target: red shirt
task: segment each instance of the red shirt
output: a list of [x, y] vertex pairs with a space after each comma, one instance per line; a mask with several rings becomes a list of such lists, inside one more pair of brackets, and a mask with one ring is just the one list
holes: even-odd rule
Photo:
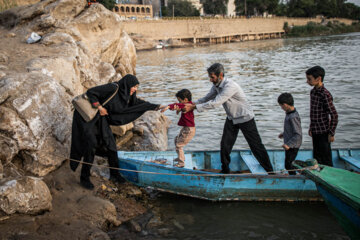
[[[179, 126], [190, 127], [195, 127], [194, 119], [194, 115], [193, 110], [186, 113], [182, 112], [181, 111], [181, 116], [178, 123]], [[175, 106], [177, 106], [181, 109], [182, 109], [186, 106], [185, 105], [184, 103], [174, 103], [169, 105], [170, 109], [173, 110]], [[187, 102], [191, 104], [192, 104], [191, 100], [190, 102]]]

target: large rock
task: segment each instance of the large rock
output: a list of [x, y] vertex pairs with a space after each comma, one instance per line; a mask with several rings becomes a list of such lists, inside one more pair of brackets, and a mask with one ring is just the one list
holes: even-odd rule
[[152, 150], [155, 151], [163, 151], [167, 150], [167, 141], [168, 143], [167, 132], [168, 128], [171, 122], [165, 115], [157, 111], [148, 111], [134, 122], [134, 131], [143, 133], [143, 136], [139, 137], [134, 137], [133, 142], [132, 149], [136, 151]]
[[129, 130], [131, 130], [134, 126], [133, 122], [131, 122], [129, 123], [124, 125], [116, 126], [112, 126], [112, 125], [110, 126], [113, 133], [114, 134], [121, 137], [121, 136], [125, 135], [125, 133]]
[[3, 167], [1, 161], [0, 162], [0, 181], [3, 177]]
[[[91, 196], [87, 198], [83, 198], [79, 201], [79, 205], [80, 207], [79, 211], [82, 215], [82, 218], [88, 220], [94, 224], [101, 228], [104, 223], [108, 222], [118, 227], [121, 223], [121, 221], [117, 219], [117, 213], [116, 208], [113, 203], [107, 200], [102, 199], [94, 196]], [[90, 210], [91, 212], [88, 211]]]
[[0, 62], [1, 64], [9, 62], [8, 61], [8, 56], [3, 53], [0, 53]]
[[[0, 47], [0, 64], [6, 64], [6, 75], [1, 73], [0, 84], [0, 161], [9, 162], [20, 158], [25, 169], [37, 175], [43, 176], [55, 169], [69, 156], [71, 133], [72, 111], [71, 99], [75, 96], [82, 93], [88, 88], [117, 80], [122, 76], [128, 73], [135, 73], [136, 55], [135, 47], [130, 38], [124, 31], [118, 15], [104, 8], [102, 4], [95, 4], [88, 8], [86, 0], [44, 0], [32, 5], [14, 8], [0, 13], [0, 24], [10, 31], [1, 30], [0, 35], [6, 36], [12, 32], [14, 37], [2, 39], [4, 43]], [[25, 44], [25, 38], [33, 31], [39, 33], [43, 39], [37, 44]]]
[[[8, 162], [16, 155], [20, 155], [24, 160], [25, 169], [38, 175], [43, 176], [60, 165], [67, 155], [69, 143], [71, 127], [71, 113], [69, 101], [70, 99], [65, 91], [55, 79], [43, 74], [27, 73], [29, 74], [15, 74], [0, 80], [0, 114], [1, 121], [0, 124], [0, 144], [4, 146], [4, 150], [0, 157], [4, 161]], [[6, 148], [6, 142], [10, 143]]]
[[52, 198], [49, 190], [47, 186], [41, 179], [33, 177], [23, 177], [23, 178], [4, 181], [4, 179], [0, 187], [0, 209], [7, 214], [12, 214], [16, 212], [20, 213], [31, 214], [35, 214], [40, 213], [47, 210], [51, 210], [52, 206]]

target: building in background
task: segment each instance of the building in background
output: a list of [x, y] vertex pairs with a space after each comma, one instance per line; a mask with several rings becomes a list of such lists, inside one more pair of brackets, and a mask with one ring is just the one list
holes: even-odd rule
[[122, 17], [127, 18], [135, 19], [152, 18], [153, 16], [153, 12], [152, 5], [131, 4], [129, 4], [117, 3], [113, 9], [113, 11]]
[[146, 18], [161, 17], [161, 7], [159, 6], [165, 6], [165, 3], [167, 6], [167, 0], [116, 0], [116, 4], [113, 10], [113, 12], [115, 12], [121, 16], [123, 17], [130, 18]]

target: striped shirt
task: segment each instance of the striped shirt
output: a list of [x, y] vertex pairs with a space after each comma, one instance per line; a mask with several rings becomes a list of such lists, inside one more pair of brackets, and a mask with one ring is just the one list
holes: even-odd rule
[[322, 134], [327, 133], [333, 136], [335, 135], [335, 130], [338, 123], [338, 116], [337, 112], [333, 103], [333, 98], [329, 91], [323, 86], [317, 88], [314, 87], [311, 91], [310, 96], [311, 100], [310, 101], [310, 130], [312, 134]]

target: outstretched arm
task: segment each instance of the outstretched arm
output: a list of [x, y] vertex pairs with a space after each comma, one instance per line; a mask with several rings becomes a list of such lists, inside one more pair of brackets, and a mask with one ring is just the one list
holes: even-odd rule
[[161, 106], [160, 109], [161, 114], [162, 113], [169, 109], [171, 107], [167, 106]]
[[194, 102], [195, 104], [199, 104], [204, 103], [215, 98], [217, 94], [217, 93], [214, 86], [210, 89], [210, 90], [205, 97], [201, 98]]
[[232, 86], [227, 86], [229, 87], [224, 87], [224, 88], [219, 94], [218, 93], [214, 99], [201, 104], [196, 104], [196, 109], [200, 112], [207, 110], [209, 110], [217, 107], [223, 104], [224, 103], [236, 93], [238, 89], [237, 88]]

